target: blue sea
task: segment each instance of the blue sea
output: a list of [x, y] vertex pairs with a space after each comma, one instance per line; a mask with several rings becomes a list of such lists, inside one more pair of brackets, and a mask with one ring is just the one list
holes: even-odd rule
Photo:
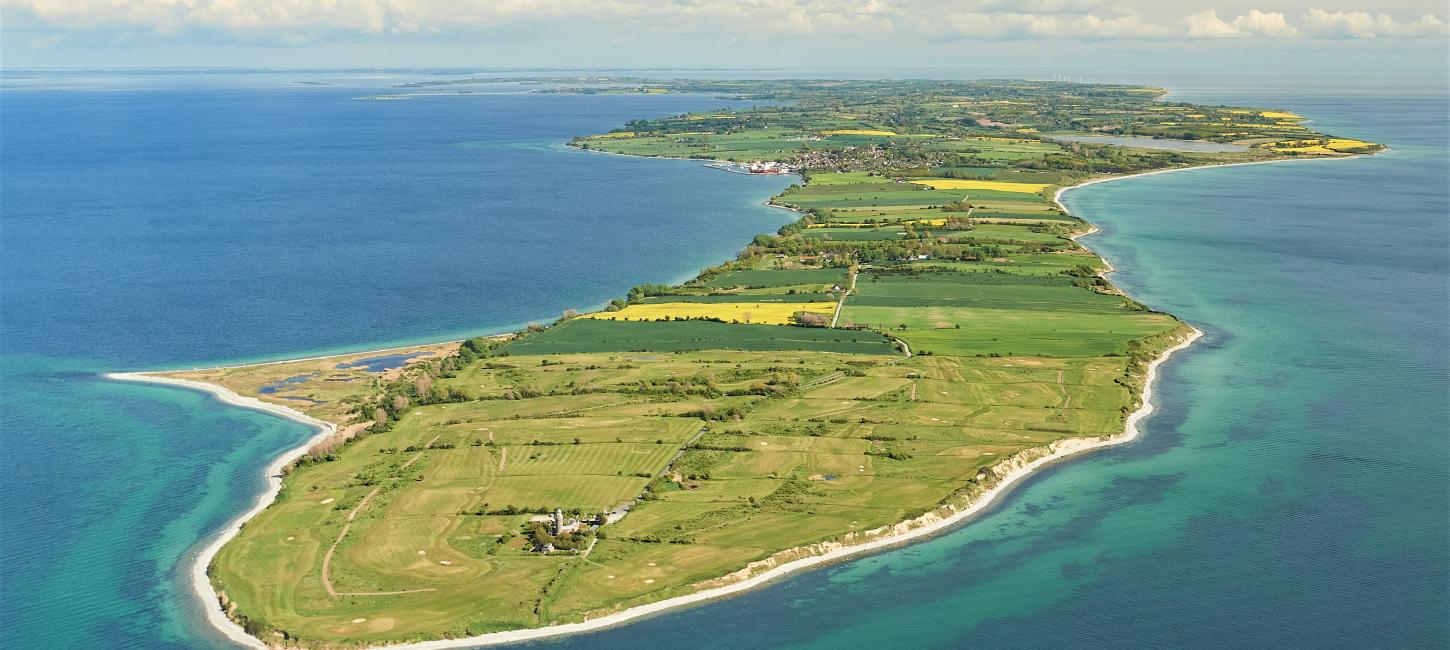
[[[203, 624], [184, 576], [189, 556], [262, 489], [260, 468], [309, 432], [276, 418], [224, 407], [196, 393], [103, 381], [102, 372], [282, 358], [447, 339], [508, 328], [601, 303], [640, 282], [680, 280], [790, 218], [760, 203], [792, 180], [726, 174], [686, 161], [643, 160], [566, 150], [561, 142], [639, 117], [722, 107], [730, 102], [701, 96], [558, 96], [499, 85], [494, 94], [364, 100], [409, 77], [395, 73], [151, 74], [13, 74], [0, 85], [0, 576], [0, 648], [214, 648], [226, 643]], [[1374, 94], [1325, 86], [1177, 86], [1175, 99], [1291, 108], [1330, 133], [1388, 143], [1394, 150], [1373, 158], [1206, 169], [1096, 185], [1066, 194], [1067, 205], [1105, 230], [1085, 241], [1119, 267], [1114, 280], [1142, 300], [1197, 324], [1208, 337], [1166, 366], [1155, 395], [1160, 407], [1139, 441], [1058, 465], [1031, 478], [970, 524], [922, 543], [793, 577], [761, 590], [542, 647], [857, 648], [1447, 647], [1450, 637], [1450, 267], [1450, 132], [1442, 87], [1408, 86]]]

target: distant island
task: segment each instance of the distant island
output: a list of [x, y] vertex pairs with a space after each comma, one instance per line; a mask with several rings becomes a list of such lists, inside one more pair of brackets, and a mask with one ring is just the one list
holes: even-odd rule
[[760, 101], [759, 107], [631, 121], [615, 131], [572, 140], [580, 151], [712, 161], [742, 173], [796, 173], [804, 180], [769, 200], [800, 215], [796, 221], [748, 243], [737, 257], [679, 285], [639, 285], [598, 312], [574, 314], [515, 333], [392, 351], [204, 370], [112, 375], [209, 391], [227, 401], [308, 422], [320, 433], [270, 468], [273, 489], [201, 556], [194, 577], [213, 623], [240, 642], [280, 647], [349, 648], [444, 640], [463, 647], [581, 631], [750, 587], [784, 573], [945, 529], [1033, 469], [1062, 456], [1131, 439], [1148, 404], [1154, 366], [1199, 335], [1192, 326], [1123, 295], [1105, 276], [1111, 267], [1076, 240], [1094, 229], [1058, 203], [1063, 189], [1131, 175], [1217, 165], [1350, 156], [1381, 151], [1381, 145], [1314, 131], [1288, 109], [1196, 105], [1162, 100], [1162, 88], [1031, 81], [672, 81], [602, 78], [527, 78], [556, 92], [702, 93]]

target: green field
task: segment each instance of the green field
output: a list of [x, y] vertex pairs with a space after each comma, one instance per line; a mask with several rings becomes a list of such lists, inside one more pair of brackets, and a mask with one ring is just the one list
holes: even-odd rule
[[[1158, 88], [1021, 81], [681, 81], [652, 82], [649, 89], [769, 100], [758, 108], [633, 121], [614, 133], [575, 139], [576, 147], [627, 154], [788, 163], [810, 179], [772, 199], [801, 211], [800, 221], [755, 238], [739, 256], [680, 286], [637, 286], [605, 310], [694, 320], [615, 321], [576, 317], [502, 337], [426, 347], [404, 368], [373, 373], [339, 363], [368, 355], [178, 373], [335, 422], [341, 430], [286, 470], [281, 495], [218, 554], [208, 571], [230, 617], [259, 638], [283, 647], [350, 647], [446, 638], [577, 621], [721, 584], [722, 576], [801, 556], [806, 544], [852, 542], [944, 506], [962, 507], [996, 484], [1002, 461], [1065, 438], [1113, 436], [1140, 401], [1146, 364], [1191, 331], [1185, 324], [1124, 297], [1100, 276], [1106, 264], [1071, 238], [1089, 227], [1049, 201], [1055, 188], [1108, 174], [1292, 156], [1265, 145], [1234, 153], [1202, 154], [1057, 143], [1036, 133], [1082, 131], [1273, 141], [1287, 127], [1249, 110], [1161, 101]], [[779, 325], [732, 323], [725, 303], [762, 303]], [[909, 182], [918, 179], [995, 181], [989, 190], [933, 190]], [[581, 521], [576, 530], [534, 520], [558, 509]], [[822, 135], [836, 129], [890, 131], [899, 135]], [[1009, 192], [999, 183], [1043, 183], [1041, 191]], [[1299, 127], [1295, 138], [1328, 138]], [[1215, 123], [1231, 115], [1233, 132]]]
[[825, 227], [808, 229], [802, 232], [801, 236], [807, 239], [818, 239], [846, 241], [899, 240], [905, 231], [899, 227], [865, 228], [839, 228]]
[[737, 325], [703, 321], [661, 322], [610, 321], [578, 319], [541, 333], [531, 334], [504, 347], [509, 354], [562, 354], [582, 352], [632, 352], [636, 351], [667, 352], [708, 349], [763, 351], [778, 350], [805, 350], [834, 351], [869, 354], [892, 354], [895, 348], [885, 337], [869, 332], [805, 328], [780, 329], [770, 325]]
[[[214, 583], [252, 619], [296, 637], [378, 643], [533, 626], [663, 597], [786, 548], [889, 524], [925, 512], [973, 481], [979, 470], [1025, 448], [1071, 435], [1107, 435], [1121, 426], [1121, 409], [1133, 401], [1130, 357], [1073, 359], [922, 357], [891, 364], [898, 356], [808, 352], [746, 352], [525, 354], [510, 344], [490, 362], [470, 364], [435, 385], [467, 392], [466, 401], [407, 407], [390, 428], [351, 442], [338, 459], [293, 469], [282, 499], [256, 519], [214, 562]], [[538, 556], [516, 533], [530, 515], [489, 514], [504, 508], [610, 510], [631, 501], [636, 505], [586, 556]], [[734, 406], [740, 414], [722, 419], [681, 416], [697, 409], [722, 413]], [[326, 583], [321, 564], [335, 542]], [[763, 394], [729, 395], [753, 387]]]
[[1142, 311], [1120, 296], [1089, 291], [1074, 285], [1062, 275], [1041, 277], [984, 272], [939, 271], [913, 274], [868, 275], [857, 281], [857, 294], [850, 299], [843, 313], [844, 321], [889, 331], [919, 352], [950, 355], [1023, 354], [1070, 357], [1127, 353], [1129, 342], [1169, 332], [1180, 325], [1172, 316]]
[[741, 287], [750, 288], [807, 285], [827, 285], [844, 283], [847, 277], [847, 270], [843, 268], [825, 268], [821, 269], [797, 269], [793, 270], [775, 269], [756, 269], [729, 271], [695, 283], [701, 286], [716, 288], [726, 288]]

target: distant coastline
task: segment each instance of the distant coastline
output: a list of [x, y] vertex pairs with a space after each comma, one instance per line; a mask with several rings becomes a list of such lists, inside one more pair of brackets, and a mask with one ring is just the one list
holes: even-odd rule
[[[654, 614], [756, 589], [802, 570], [895, 547], [954, 528], [989, 506], [1019, 481], [1040, 468], [1086, 452], [1135, 440], [1143, 433], [1138, 424], [1156, 410], [1151, 397], [1160, 366], [1204, 336], [1200, 329], [1190, 326], [1190, 334], [1148, 363], [1140, 406], [1127, 417], [1121, 434], [1098, 438], [1068, 438], [1030, 450], [993, 467], [998, 482], [973, 500], [962, 504], [945, 504], [923, 516], [863, 534], [868, 540], [853, 544], [827, 543], [794, 549], [805, 556], [779, 564], [763, 559], [771, 566], [755, 574], [745, 568], [745, 575], [724, 576], [705, 583], [733, 579], [727, 584], [623, 610], [581, 622], [488, 633], [474, 637], [372, 646], [376, 648], [427, 650], [509, 644], [588, 632], [624, 624]], [[282, 487], [281, 470], [307, 452], [309, 448], [336, 433], [337, 426], [284, 406], [241, 395], [216, 384], [158, 376], [169, 371], [113, 372], [104, 376], [112, 380], [162, 385], [203, 392], [228, 405], [262, 412], [309, 426], [318, 432], [277, 457], [263, 470], [267, 488], [254, 501], [252, 507], [227, 524], [199, 553], [190, 567], [192, 588], [205, 610], [208, 623], [231, 640], [246, 647], [270, 648], [225, 615], [206, 570], [221, 548], [241, 531], [243, 525], [274, 502]], [[1189, 166], [1093, 179], [1057, 189], [1053, 201], [1060, 206], [1063, 193], [1097, 183], [1203, 168], [1293, 161], [1293, 159]], [[275, 365], [299, 361], [346, 357], [417, 349], [424, 344], [283, 360], [198, 368], [215, 369]], [[1099, 232], [1093, 224], [1090, 230], [1073, 239]]]
[[[843, 541], [828, 541], [783, 549], [726, 575], [686, 584], [693, 592], [619, 610], [595, 610], [595, 617], [575, 622], [486, 633], [472, 637], [380, 645], [372, 647], [423, 650], [517, 643], [559, 636], [584, 633], [621, 624], [675, 608], [692, 605], [754, 589], [804, 569], [885, 549], [949, 530], [984, 510], [1023, 478], [1042, 467], [1087, 451], [1133, 441], [1143, 434], [1139, 423], [1154, 412], [1153, 390], [1161, 365], [1205, 335], [1199, 328], [1178, 320], [1178, 327], [1165, 336], [1171, 344], [1141, 366], [1143, 382], [1136, 407], [1125, 415], [1122, 431], [1108, 435], [1064, 438], [1022, 450], [982, 470], [977, 486], [982, 491], [953, 494], [922, 515], [869, 530], [844, 534]], [[190, 566], [193, 590], [204, 605], [208, 622], [234, 642], [251, 647], [270, 647], [248, 633], [223, 610], [222, 598], [208, 576], [208, 569], [224, 545], [238, 535], [245, 524], [272, 504], [280, 494], [284, 469], [308, 452], [309, 448], [337, 434], [340, 425], [313, 417], [293, 409], [242, 395], [215, 384], [142, 372], [106, 374], [113, 380], [160, 384], [204, 392], [224, 403], [276, 415], [314, 428], [316, 433], [299, 446], [280, 454], [265, 470], [266, 490], [256, 498], [252, 507], [231, 522], [206, 544]], [[1071, 214], [1061, 202], [1066, 192], [1099, 183], [1197, 169], [1301, 160], [1353, 158], [1360, 155], [1338, 155], [1331, 158], [1300, 157], [1204, 164], [1193, 164], [1094, 178], [1054, 189], [1050, 202], [1064, 213]], [[220, 366], [212, 369], [267, 366], [294, 362], [413, 350], [422, 345], [287, 360]], [[604, 151], [584, 146], [572, 148], [599, 153], [708, 162], [694, 157], [650, 156]], [[1069, 236], [1074, 241], [1101, 231], [1096, 225], [1081, 219], [1090, 229]], [[1083, 247], [1106, 265], [1099, 275], [1105, 277], [1114, 271], [1112, 264], [1096, 251]], [[795, 210], [768, 200], [767, 205]]]

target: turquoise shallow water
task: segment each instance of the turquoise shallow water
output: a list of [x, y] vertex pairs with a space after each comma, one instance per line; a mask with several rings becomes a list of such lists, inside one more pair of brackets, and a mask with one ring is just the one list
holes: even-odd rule
[[[546, 144], [574, 133], [537, 130], [531, 112], [587, 130], [695, 104], [531, 104], [484, 98], [474, 105], [388, 104], [423, 113], [380, 120], [351, 102], [329, 105], [320, 96], [205, 87], [149, 99], [179, 112], [170, 119], [95, 126], [148, 98], [26, 97], [45, 121], [22, 122], [24, 103], [7, 92], [3, 100], [3, 361], [0, 466], [10, 478], [0, 489], [0, 647], [217, 648], [222, 642], [202, 626], [177, 570], [199, 538], [241, 509], [259, 487], [258, 468], [306, 432], [268, 417], [226, 408], [192, 393], [101, 381], [98, 370], [374, 347], [546, 317], [561, 307], [601, 300], [638, 281], [682, 275], [784, 219], [756, 205], [772, 189], [691, 165], [557, 152]], [[1252, 96], [1221, 88], [1193, 91], [1186, 99], [1292, 107], [1334, 133], [1388, 142], [1393, 153], [1357, 160], [1201, 170], [1098, 185], [1068, 194], [1070, 208], [1105, 227], [1090, 243], [1122, 269], [1115, 280], [1143, 300], [1198, 324], [1209, 337], [1168, 367], [1156, 394], [1162, 407], [1142, 440], [1055, 467], [1026, 482], [977, 522], [929, 541], [790, 579], [750, 594], [543, 646], [583, 648], [688, 647], [1445, 647], [1450, 604], [1448, 334], [1450, 276], [1445, 98], [1258, 90]], [[549, 228], [577, 212], [570, 232], [602, 220], [594, 255], [654, 241], [660, 265], [626, 254], [581, 269], [567, 239]], [[308, 122], [258, 143], [241, 124], [254, 115], [351, 126], [322, 141], [296, 139]], [[485, 295], [480, 260], [521, 268], [522, 291]], [[284, 242], [320, 230], [345, 233], [334, 257]], [[525, 183], [543, 174], [604, 174], [573, 193]], [[224, 196], [218, 169], [245, 171], [248, 191]], [[482, 183], [476, 169], [504, 169], [530, 165], [501, 187]], [[497, 213], [486, 208], [526, 187], [535, 192], [527, 206]], [[129, 170], [158, 146], [175, 160], [140, 175]], [[94, 131], [54, 137], [78, 113]], [[104, 155], [81, 155], [109, 136], [121, 141]], [[338, 304], [363, 307], [316, 326]], [[170, 132], [211, 134], [161, 146]], [[549, 203], [549, 219], [517, 219]], [[447, 242], [409, 239], [440, 231]], [[138, 177], [162, 187], [127, 188]], [[506, 257], [526, 245], [531, 258]]]
[[1375, 158], [1207, 169], [1101, 184], [1068, 193], [1067, 205], [1105, 230], [1087, 242], [1119, 266], [1115, 281], [1149, 303], [1180, 315], [1205, 330], [1207, 338], [1166, 366], [1156, 393], [1160, 408], [1138, 441], [1061, 464], [1024, 483], [984, 517], [931, 541], [800, 576], [750, 594], [597, 634], [548, 644], [552, 647], [860, 648], [897, 647], [966, 648], [1431, 648], [1450, 644], [1449, 417], [1450, 214], [1444, 97], [1349, 97], [1328, 92], [1241, 94], [1218, 88], [1189, 99], [1291, 106], [1329, 131], [1390, 143], [1396, 150]]
[[[676, 281], [734, 255], [749, 238], [791, 220], [762, 202], [795, 179], [722, 173], [697, 163], [605, 156], [564, 148], [568, 137], [607, 130], [637, 117], [716, 108], [732, 102], [706, 97], [550, 96], [500, 84], [496, 94], [363, 102], [352, 98], [388, 91], [398, 75], [294, 74], [290, 75], [64, 75], [6, 78], [0, 95], [0, 442], [0, 648], [210, 648], [223, 642], [204, 626], [182, 575], [199, 542], [241, 511], [262, 488], [261, 470], [274, 456], [306, 439], [305, 428], [268, 416], [224, 407], [196, 393], [101, 380], [102, 372], [292, 357], [454, 338], [554, 319], [564, 309], [601, 304], [637, 283]], [[322, 78], [332, 86], [301, 86], [296, 81]]]

